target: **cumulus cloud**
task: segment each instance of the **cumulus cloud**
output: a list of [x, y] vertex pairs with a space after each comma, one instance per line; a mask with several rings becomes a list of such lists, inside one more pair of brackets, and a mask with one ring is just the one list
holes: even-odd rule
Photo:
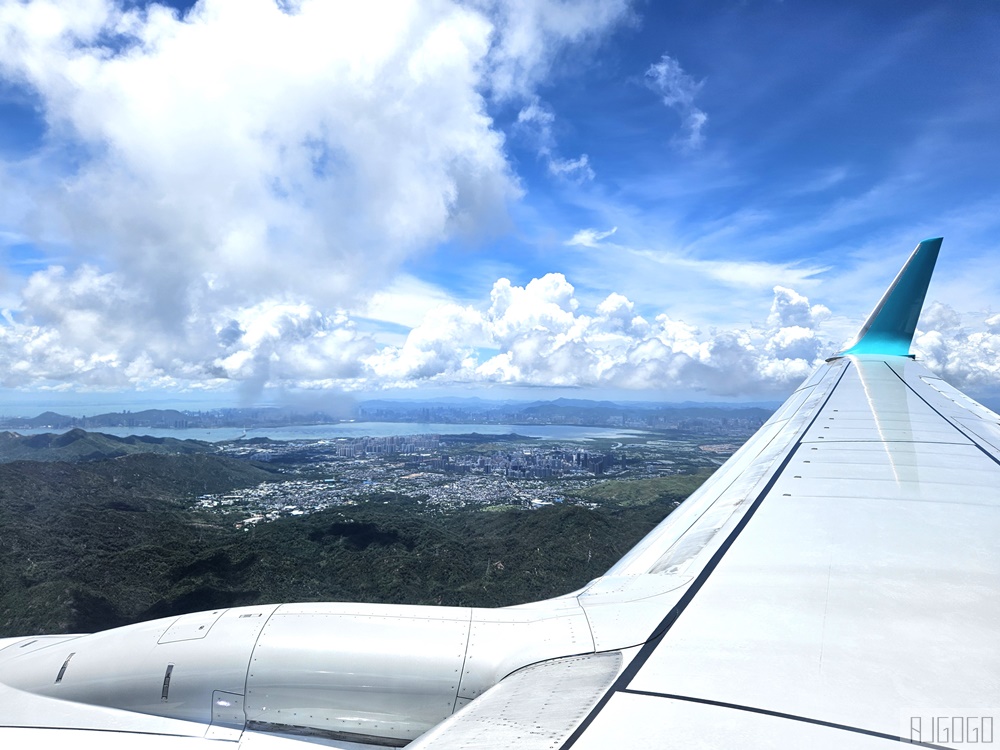
[[810, 305], [809, 300], [804, 296], [791, 289], [781, 286], [775, 286], [773, 290], [774, 296], [767, 322], [770, 327], [780, 329], [792, 327], [814, 328], [820, 323], [829, 318], [831, 314], [830, 310], [822, 305]]
[[[503, 278], [494, 283], [488, 308], [478, 311], [472, 308], [444, 307], [413, 330], [402, 348], [387, 347], [369, 362], [386, 378], [419, 373], [419, 377], [465, 382], [628, 388], [650, 390], [695, 389], [721, 395], [772, 394], [786, 390], [807, 375], [818, 359], [833, 352], [835, 346], [814, 328], [794, 324], [794, 320], [817, 327], [828, 317], [826, 309], [787, 289], [775, 288], [773, 309], [779, 311], [766, 327], [704, 332], [694, 326], [661, 313], [651, 322], [637, 312], [635, 304], [621, 293], [611, 293], [590, 311], [583, 310], [573, 285], [560, 273], [549, 273], [520, 287]], [[495, 354], [478, 356], [471, 337], [486, 336]], [[404, 362], [419, 364], [422, 368], [391, 369]], [[439, 350], [443, 344], [450, 356]]]
[[[266, 386], [321, 391], [409, 387], [463, 383], [612, 388], [652, 391], [702, 391], [713, 395], [774, 397], [797, 385], [818, 362], [839, 350], [824, 329], [830, 310], [787, 287], [775, 286], [765, 325], [706, 330], [661, 311], [644, 315], [629, 297], [613, 291], [591, 306], [584, 305], [571, 281], [559, 273], [548, 273], [521, 286], [501, 277], [478, 306], [447, 302], [430, 307], [397, 346], [378, 341], [343, 310], [327, 313], [304, 301], [274, 297], [191, 316], [180, 333], [138, 336], [123, 336], [119, 318], [131, 310], [130, 292], [117, 276], [86, 266], [73, 273], [56, 266], [33, 274], [24, 292], [33, 314], [7, 311], [0, 329], [0, 357], [8, 365], [0, 374], [0, 385], [57, 388], [69, 382], [87, 388], [175, 389], [221, 387], [236, 381], [249, 401]], [[990, 315], [971, 331], [953, 309], [931, 302], [922, 318], [913, 347], [921, 360], [959, 386], [975, 390], [995, 382], [1000, 372], [1000, 316]]]
[[926, 306], [919, 321], [913, 344], [913, 350], [924, 364], [960, 389], [973, 392], [994, 391], [1000, 372], [1000, 315], [987, 315], [973, 327], [964, 325], [961, 316], [951, 307], [938, 302], [932, 302]]
[[5, 312], [5, 325], [0, 326], [0, 358], [9, 365], [0, 382], [7, 387], [55, 387], [64, 384], [91, 389], [192, 389], [217, 388], [233, 382], [242, 384], [244, 394], [249, 400], [269, 383], [340, 386], [366, 374], [362, 362], [378, 350], [374, 340], [358, 333], [354, 323], [343, 311], [327, 314], [307, 303], [271, 297], [246, 306], [213, 308], [189, 315], [175, 330], [146, 326], [134, 317], [143, 304], [133, 299], [141, 291], [128, 287], [120, 276], [84, 266], [72, 273], [59, 266], [32, 274], [24, 290], [22, 310]]
[[420, 325], [411, 330], [402, 347], [387, 347], [364, 363], [376, 381], [403, 384], [434, 380], [463, 379], [463, 373], [475, 366], [474, 343], [483, 337], [483, 320], [481, 315], [472, 308], [449, 304], [430, 310]]
[[6, 312], [6, 325], [0, 326], [0, 357], [9, 364], [0, 377], [4, 386], [56, 387], [67, 382], [90, 388], [213, 388], [237, 381], [248, 401], [266, 386], [348, 390], [450, 383], [513, 384], [609, 387], [659, 390], [692, 389], [727, 395], [767, 393], [786, 389], [833, 349], [816, 328], [826, 316], [825, 309], [788, 289], [776, 288], [768, 327], [706, 332], [661, 312], [649, 321], [624, 294], [611, 292], [591, 309], [585, 309], [568, 278], [552, 272], [521, 286], [500, 278], [481, 307], [447, 303], [431, 308], [398, 346], [381, 345], [345, 312], [326, 313], [306, 302], [272, 296], [249, 305], [223, 307], [190, 316], [180, 331], [128, 336], [120, 318], [135, 306], [119, 276], [86, 266], [73, 273], [55, 267], [33, 274], [24, 293], [31, 314]]
[[695, 149], [701, 146], [704, 140], [703, 130], [709, 117], [695, 103], [695, 98], [704, 82], [696, 80], [684, 71], [677, 60], [664, 53], [660, 61], [651, 65], [645, 73], [646, 84], [660, 96], [664, 105], [676, 111], [681, 118], [683, 126], [683, 135], [677, 138], [676, 142], [686, 148]]
[[[201, 0], [182, 16], [163, 5], [140, 7], [124, 0], [0, 2], [0, 80], [32, 97], [47, 128], [41, 147], [19, 161], [0, 161], [0, 222], [5, 238], [25, 238], [39, 248], [54, 247], [67, 258], [27, 280], [19, 299], [4, 297], [12, 312], [2, 340], [17, 363], [8, 382], [40, 380], [110, 387], [184, 379], [209, 385], [229, 379], [266, 381], [281, 378], [347, 379], [377, 347], [342, 315], [385, 287], [403, 261], [452, 237], [495, 233], [522, 189], [505, 153], [505, 136], [489, 115], [490, 101], [531, 105], [553, 59], [565, 46], [597, 39], [629, 15], [626, 0], [433, 0], [396, 0], [381, 4], [259, 0]], [[441, 367], [437, 360], [414, 364], [433, 342], [416, 340], [392, 371], [400, 377]], [[589, 179], [588, 158], [562, 159], [549, 148], [551, 171], [569, 180]]]
[[[149, 312], [172, 318], [205, 276], [211, 277], [213, 297], [246, 302], [263, 288], [294, 289], [315, 299], [344, 299], [382, 283], [404, 257], [454, 234], [498, 226], [520, 188], [504, 154], [504, 137], [488, 116], [485, 95], [537, 99], [532, 92], [561, 46], [600, 35], [628, 13], [626, 2], [535, 0], [511, 3], [398, 0], [389, 5], [303, 0], [288, 11], [272, 0], [202, 0], [181, 19], [174, 11], [155, 4], [143, 10], [102, 0], [68, 4], [37, 0], [0, 6], [0, 75], [36, 93], [56, 146], [36, 157], [37, 170], [5, 184], [10, 196], [28, 189], [35, 195], [32, 225], [62, 228], [65, 242], [102, 255], [133, 284], [156, 278]], [[551, 155], [552, 173], [583, 180], [592, 174], [586, 156], [564, 160]]]
[[65, 228], [69, 243], [103, 255], [131, 283], [145, 283], [152, 298], [149, 313], [173, 319], [191, 303], [192, 289], [209, 277], [214, 299], [244, 303], [264, 289], [294, 289], [315, 299], [347, 299], [364, 285], [379, 284], [401, 259], [456, 232], [498, 222], [519, 188], [503, 153], [503, 135], [493, 127], [479, 89], [495, 30], [488, 17], [453, 3], [397, 2], [391, 13], [376, 5], [304, 1], [288, 13], [270, 0], [203, 0], [182, 19], [162, 6], [125, 10], [107, 0], [62, 5], [41, 1], [0, 7], [0, 72], [37, 92], [54, 136], [73, 149], [73, 162], [57, 162], [64, 154], [46, 153], [50, 184], [28, 184], [37, 194], [38, 218]]

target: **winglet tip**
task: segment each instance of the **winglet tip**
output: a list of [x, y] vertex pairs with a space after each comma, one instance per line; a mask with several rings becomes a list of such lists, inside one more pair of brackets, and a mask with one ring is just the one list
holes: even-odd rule
[[943, 241], [943, 237], [937, 236], [939, 237], [931, 237], [923, 240], [917, 245], [917, 250], [925, 249], [927, 250], [931, 250], [936, 253], [940, 250], [941, 245]]

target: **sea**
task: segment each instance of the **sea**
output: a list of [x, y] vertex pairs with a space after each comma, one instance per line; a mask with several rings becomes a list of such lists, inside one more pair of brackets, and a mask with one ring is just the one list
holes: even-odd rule
[[[610, 439], [619, 440], [648, 433], [634, 429], [569, 425], [458, 424], [450, 423], [371, 422], [346, 422], [331, 424], [250, 428], [221, 428], [209, 429], [193, 428], [177, 429], [138, 427], [116, 427], [86, 428], [90, 431], [121, 437], [137, 435], [218, 442], [259, 437], [285, 441], [372, 437], [384, 437], [425, 434], [449, 435], [478, 433], [484, 435], [517, 435], [548, 440], [585, 441], [597, 439]], [[15, 430], [18, 434], [27, 435], [68, 431], [49, 428]]]

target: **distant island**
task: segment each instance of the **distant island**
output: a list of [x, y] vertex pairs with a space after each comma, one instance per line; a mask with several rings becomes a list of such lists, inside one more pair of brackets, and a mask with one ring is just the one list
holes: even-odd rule
[[340, 415], [289, 407], [259, 407], [225, 408], [193, 411], [168, 409], [127, 410], [77, 417], [47, 411], [33, 417], [0, 416], [0, 430], [53, 430], [117, 428], [186, 429], [253, 428], [329, 424], [353, 421], [464, 424], [570, 425], [648, 429], [685, 429], [717, 423], [728, 427], [741, 426], [756, 428], [770, 416], [776, 405], [767, 403], [748, 404], [629, 402], [597, 401], [564, 398], [548, 401], [492, 401], [476, 398], [460, 399], [451, 398], [436, 400], [362, 400]]

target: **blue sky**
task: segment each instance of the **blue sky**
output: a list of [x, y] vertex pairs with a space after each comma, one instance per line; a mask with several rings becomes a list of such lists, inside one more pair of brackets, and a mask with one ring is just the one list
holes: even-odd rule
[[929, 235], [946, 239], [914, 347], [925, 362], [961, 387], [986, 397], [996, 392], [1000, 330], [997, 267], [1000, 147], [1000, 9], [994, 2], [627, 2], [623, 0], [337, 3], [213, 0], [172, 6], [89, 0], [77, 4], [0, 2], [0, 138], [0, 363], [0, 394], [15, 412], [45, 405], [247, 403], [346, 394], [733, 399], [777, 399], [853, 334], [914, 245]]

